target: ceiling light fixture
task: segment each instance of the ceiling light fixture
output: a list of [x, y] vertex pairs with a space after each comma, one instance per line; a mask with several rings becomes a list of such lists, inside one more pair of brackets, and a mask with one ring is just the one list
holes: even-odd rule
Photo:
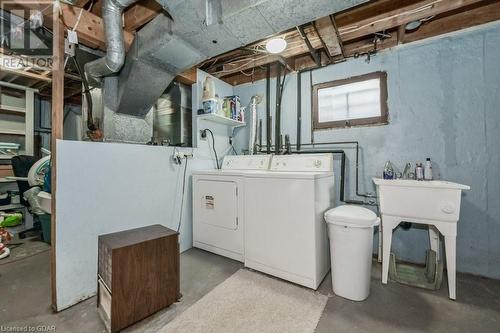
[[286, 49], [287, 45], [287, 44], [286, 40], [280, 37], [276, 37], [278, 38], [273, 38], [267, 41], [265, 47], [268, 52], [273, 54], [277, 54], [282, 52]]

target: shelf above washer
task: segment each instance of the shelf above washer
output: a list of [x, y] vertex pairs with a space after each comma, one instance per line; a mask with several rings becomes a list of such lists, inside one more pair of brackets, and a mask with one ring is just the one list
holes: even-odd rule
[[217, 114], [211, 113], [207, 114], [197, 115], [198, 119], [203, 120], [209, 121], [221, 124], [232, 127], [241, 127], [246, 126], [246, 123], [228, 118]]

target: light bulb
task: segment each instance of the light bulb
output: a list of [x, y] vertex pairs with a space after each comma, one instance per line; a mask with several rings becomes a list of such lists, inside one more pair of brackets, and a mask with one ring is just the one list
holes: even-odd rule
[[287, 47], [287, 43], [283, 38], [279, 37], [277, 38], [273, 38], [267, 41], [266, 44], [266, 49], [269, 53], [276, 54], [283, 52], [286, 48]]

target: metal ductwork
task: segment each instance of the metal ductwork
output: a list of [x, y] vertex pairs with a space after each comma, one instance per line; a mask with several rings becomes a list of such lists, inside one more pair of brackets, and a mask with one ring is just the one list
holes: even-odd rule
[[115, 112], [140, 117], [144, 117], [162, 94], [176, 75], [204, 60], [305, 23], [312, 21], [329, 13], [334, 13], [360, 4], [368, 0], [311, 0], [306, 7], [302, 0], [265, 0], [259, 1], [235, 0], [156, 0], [170, 15], [160, 14], [138, 32], [130, 49], [126, 56], [123, 68], [124, 47], [121, 15], [124, 8], [137, 0], [105, 0], [104, 9], [104, 22], [106, 33], [108, 53], [106, 57], [90, 63], [86, 67], [87, 73], [94, 77], [101, 77], [120, 71], [118, 79], [111, 77], [107, 78], [105, 93], [106, 107]]
[[101, 58], [89, 63], [85, 67], [85, 72], [92, 77], [96, 79], [118, 72], [123, 66], [125, 59], [125, 52], [123, 26], [123, 22], [122, 15], [125, 8], [139, 0], [104, 0], [102, 7], [102, 14], [106, 39], [107, 52], [105, 57]]
[[119, 113], [142, 117], [146, 115], [164, 92], [176, 75], [207, 58], [190, 44], [172, 32], [172, 21], [166, 14], [160, 14], [147, 25], [137, 33], [127, 55], [124, 66], [119, 75], [118, 82], [118, 97], [115, 111]]

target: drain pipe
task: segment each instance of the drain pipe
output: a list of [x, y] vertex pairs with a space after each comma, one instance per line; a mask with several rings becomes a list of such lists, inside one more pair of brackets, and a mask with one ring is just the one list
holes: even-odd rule
[[92, 77], [96, 79], [110, 75], [119, 71], [123, 66], [125, 59], [125, 52], [123, 26], [123, 22], [122, 15], [125, 8], [138, 1], [139, 0], [105, 0], [102, 6], [102, 14], [106, 38], [107, 52], [105, 57], [96, 60], [88, 63], [85, 66], [85, 72]]
[[256, 148], [257, 126], [257, 104], [260, 104], [262, 100], [262, 97], [258, 95], [255, 95], [251, 97], [251, 106], [249, 114], [250, 122], [249, 149], [249, 155], [253, 155], [255, 152]]
[[267, 154], [271, 154], [272, 137], [271, 139], [272, 133], [272, 122], [270, 106], [270, 93], [271, 89], [270, 84], [270, 73], [271, 71], [270, 64], [267, 64], [266, 83], [266, 140]]

